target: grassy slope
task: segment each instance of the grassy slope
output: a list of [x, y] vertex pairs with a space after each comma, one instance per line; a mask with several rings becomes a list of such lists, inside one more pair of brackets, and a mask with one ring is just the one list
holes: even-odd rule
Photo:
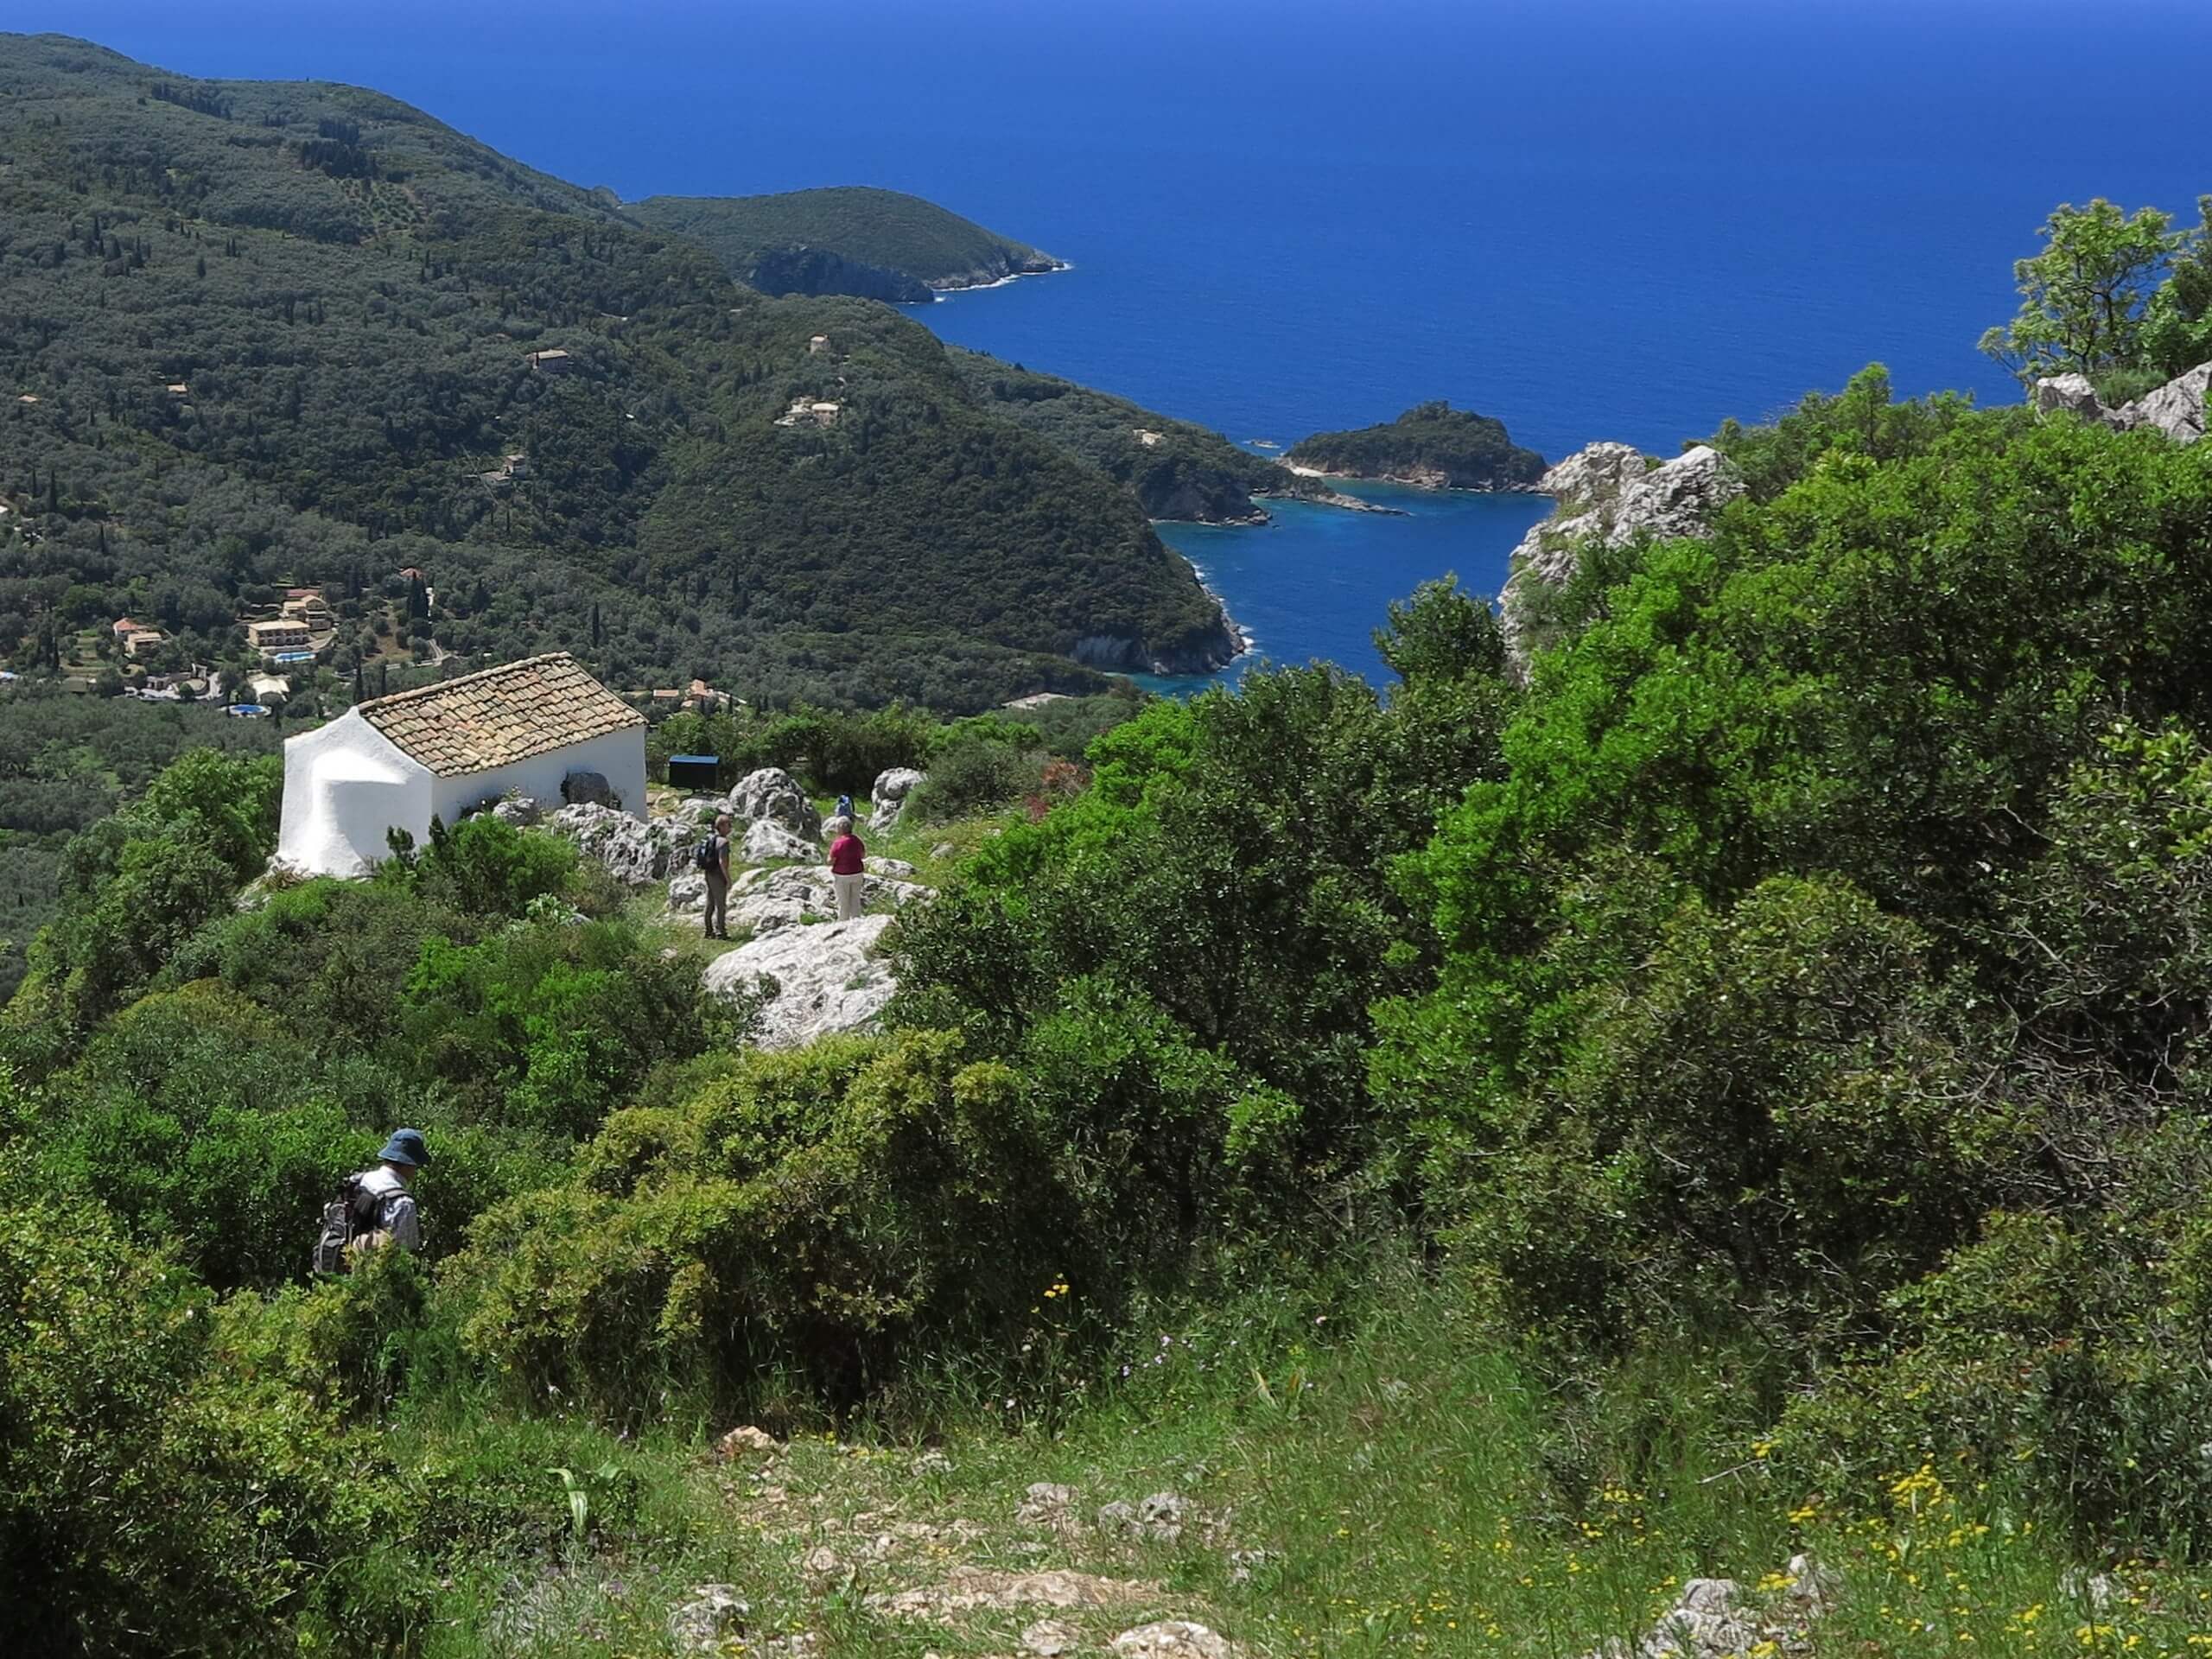
[[742, 197], [652, 197], [626, 208], [639, 221], [652, 228], [695, 238], [711, 249], [734, 274], [747, 277], [764, 251], [803, 246], [828, 250], [866, 266], [906, 274], [929, 286], [959, 286], [995, 280], [1016, 272], [1052, 269], [1054, 261], [1034, 248], [997, 234], [926, 200], [898, 192], [866, 187], [840, 187]]
[[[376, 581], [406, 562], [441, 577], [440, 640], [459, 652], [494, 657], [555, 645], [581, 647], [618, 683], [704, 671], [772, 694], [992, 702], [1068, 671], [1039, 661], [1092, 635], [1141, 639], [1150, 650], [1205, 650], [1218, 613], [1120, 494], [967, 398], [932, 337], [893, 315], [772, 304], [736, 289], [702, 249], [627, 224], [605, 200], [523, 168], [388, 98], [325, 84], [182, 81], [79, 41], [0, 37], [0, 307], [20, 323], [0, 334], [0, 387], [37, 396], [0, 416], [0, 482], [32, 529], [30, 556], [0, 575], [0, 625], [33, 626], [56, 591], [84, 594], [73, 628], [173, 595], [171, 622], [223, 634], [243, 587], [297, 581]], [[886, 344], [849, 388], [805, 344], [825, 328]], [[803, 434], [773, 425], [795, 391], [855, 399], [855, 419]], [[495, 497], [474, 475], [515, 448], [532, 454], [530, 486]], [[580, 365], [561, 381], [529, 373], [524, 352], [558, 345]], [[684, 545], [645, 535], [648, 520], [725, 531]], [[716, 478], [745, 480], [741, 499], [709, 503]], [[835, 605], [811, 597], [823, 571], [836, 572]]]
[[[1408, 1287], [1370, 1306], [1367, 1328], [1336, 1341], [1303, 1310], [1276, 1301], [1194, 1330], [1175, 1325], [1130, 1351], [1131, 1379], [1057, 1416], [1033, 1414], [1037, 1402], [972, 1401], [928, 1444], [850, 1424], [842, 1434], [796, 1433], [783, 1450], [721, 1460], [706, 1449], [714, 1424], [632, 1446], [569, 1421], [492, 1427], [471, 1414], [416, 1427], [437, 1459], [460, 1447], [505, 1465], [609, 1469], [608, 1486], [642, 1485], [636, 1543], [607, 1536], [543, 1578], [494, 1560], [440, 1595], [435, 1655], [457, 1659], [503, 1651], [485, 1632], [519, 1583], [538, 1582], [554, 1633], [535, 1654], [598, 1656], [660, 1652], [665, 1612], [702, 1582], [736, 1584], [753, 1605], [750, 1641], [810, 1631], [835, 1655], [975, 1659], [1021, 1651], [1020, 1634], [1044, 1616], [1063, 1620], [1097, 1654], [1118, 1631], [1154, 1618], [1194, 1618], [1236, 1642], [1245, 1656], [1502, 1655], [1561, 1659], [1648, 1630], [1691, 1577], [1732, 1576], [1776, 1641], [1809, 1627], [1811, 1655], [2182, 1653], [2207, 1630], [2205, 1573], [2137, 1562], [2117, 1563], [2100, 1606], [2057, 1541], [2021, 1523], [1997, 1492], [1949, 1491], [1936, 1471], [1903, 1473], [1891, 1498], [1870, 1513], [1833, 1514], [1818, 1499], [1775, 1490], [1750, 1445], [1728, 1465], [1681, 1462], [1677, 1435], [1714, 1409], [1688, 1378], [1679, 1399], [1653, 1401], [1647, 1442], [1577, 1440], [1554, 1399], [1509, 1362], [1467, 1343], [1455, 1297]], [[961, 1567], [1010, 1573], [1078, 1571], [1125, 1587], [1120, 1605], [1063, 1611], [1033, 1604], [901, 1618], [879, 1599], [944, 1584]], [[1097, 1510], [1164, 1491], [1187, 1503], [1182, 1534], [1171, 1540], [1100, 1529]], [[1815, 1622], [1794, 1605], [1785, 1567], [1802, 1550], [1840, 1576], [1832, 1608]], [[1066, 1524], [1016, 1514], [1036, 1481], [1075, 1490]], [[546, 1478], [549, 1514], [562, 1496]]]

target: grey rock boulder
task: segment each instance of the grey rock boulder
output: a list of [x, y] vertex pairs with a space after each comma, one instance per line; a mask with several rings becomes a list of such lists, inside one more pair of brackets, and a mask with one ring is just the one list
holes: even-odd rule
[[1025, 1653], [1040, 1656], [1040, 1659], [1057, 1659], [1061, 1656], [1075, 1652], [1082, 1646], [1081, 1632], [1065, 1622], [1055, 1619], [1042, 1619], [1029, 1625], [1021, 1632], [1021, 1645]]
[[650, 823], [612, 807], [594, 804], [577, 804], [562, 807], [546, 821], [553, 830], [575, 842], [580, 852], [602, 864], [617, 880], [627, 886], [644, 887], [666, 880], [674, 861], [675, 837], [665, 823]]
[[874, 954], [893, 918], [880, 914], [842, 922], [784, 928], [755, 938], [715, 958], [705, 969], [702, 980], [709, 992], [731, 998], [742, 994], [765, 977], [773, 982], [774, 990], [762, 1014], [759, 1043], [763, 1048], [794, 1048], [826, 1034], [872, 1028], [897, 988], [890, 966]]
[[[746, 871], [734, 880], [728, 909], [733, 927], [741, 927], [757, 937], [836, 916], [835, 892], [826, 865], [812, 861], [771, 869]], [[863, 903], [871, 909], [886, 904], [897, 908], [931, 891], [917, 884], [870, 875], [863, 882]]]
[[2204, 437], [2207, 430], [2207, 395], [2212, 389], [2212, 363], [2207, 363], [2190, 371], [2115, 411], [2111, 420], [2123, 429], [2150, 426], [2177, 443], [2190, 444]]
[[1530, 647], [1527, 607], [1534, 588], [1563, 587], [1579, 569], [1586, 548], [1620, 548], [1640, 537], [1664, 540], [1707, 535], [1721, 509], [1745, 492], [1740, 470], [1711, 446], [1700, 445], [1671, 460], [1652, 466], [1632, 445], [1603, 442], [1589, 446], [1547, 471], [1539, 489], [1556, 498], [1553, 517], [1531, 529], [1511, 556], [1510, 575], [1502, 597], [1501, 626], [1516, 667], [1524, 666]]
[[2037, 411], [2047, 415], [2063, 410], [2088, 420], [2107, 421], [2110, 418], [2087, 376], [2075, 372], [2037, 380], [2031, 397]]
[[898, 821], [914, 787], [924, 780], [925, 773], [913, 768], [900, 767], [887, 769], [877, 777], [871, 791], [872, 810], [868, 827], [878, 831], [891, 829]]
[[774, 818], [763, 818], [753, 823], [744, 834], [739, 855], [744, 863], [760, 864], [796, 860], [814, 861], [822, 856], [818, 842], [795, 831]]
[[745, 777], [731, 790], [725, 808], [740, 824], [765, 820], [778, 823], [795, 833], [812, 840], [820, 837], [821, 815], [788, 772], [773, 767], [759, 769]]
[[1098, 1529], [1161, 1543], [1173, 1542], [1182, 1535], [1189, 1506], [1180, 1496], [1170, 1491], [1149, 1495], [1135, 1505], [1118, 1501], [1103, 1505], [1096, 1516]]
[[2206, 398], [2212, 387], [2212, 362], [2188, 371], [2130, 403], [2112, 409], [2103, 405], [2086, 376], [2075, 372], [2037, 380], [2031, 395], [2035, 408], [2044, 416], [2063, 411], [2124, 431], [2150, 427], [2176, 442], [2190, 445], [2203, 438], [2207, 429]]
[[703, 912], [706, 895], [706, 876], [696, 868], [684, 868], [677, 870], [670, 879], [668, 886], [668, 908], [673, 915], [695, 915]]
[[502, 798], [492, 807], [493, 816], [503, 822], [518, 828], [535, 826], [543, 819], [543, 804], [532, 797], [516, 795]]
[[1049, 1528], [1055, 1530], [1067, 1530], [1074, 1528], [1074, 1507], [1078, 1497], [1073, 1487], [1058, 1483], [1039, 1482], [1029, 1484], [1014, 1517], [1019, 1524]]
[[864, 869], [868, 874], [903, 880], [912, 879], [917, 873], [916, 867], [911, 863], [899, 859], [870, 855], [863, 859]]

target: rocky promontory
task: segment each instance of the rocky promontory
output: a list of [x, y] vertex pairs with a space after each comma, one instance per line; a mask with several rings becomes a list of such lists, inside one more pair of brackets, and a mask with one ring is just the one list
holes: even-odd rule
[[1529, 492], [1537, 490], [1547, 464], [1541, 454], [1513, 443], [1502, 421], [1453, 408], [1441, 400], [1417, 405], [1389, 423], [1352, 430], [1315, 434], [1295, 445], [1283, 456], [1283, 464], [1301, 476], [1373, 480], [1434, 489], [1446, 488], [1491, 492]]
[[1519, 666], [1542, 640], [1545, 601], [1568, 586], [1592, 548], [1619, 548], [1640, 538], [1662, 540], [1706, 534], [1722, 507], [1745, 492], [1738, 467], [1714, 448], [1700, 444], [1663, 463], [1623, 442], [1592, 443], [1542, 474], [1538, 488], [1556, 499], [1553, 515], [1530, 530], [1511, 555], [1510, 573], [1501, 599], [1501, 623], [1511, 659]]

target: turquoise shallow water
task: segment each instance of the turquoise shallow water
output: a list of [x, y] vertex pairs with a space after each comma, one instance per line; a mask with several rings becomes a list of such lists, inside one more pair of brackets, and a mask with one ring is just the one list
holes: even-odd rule
[[1151, 690], [1185, 694], [1217, 681], [1234, 681], [1261, 662], [1296, 664], [1316, 658], [1332, 661], [1380, 682], [1388, 675], [1373, 645], [1372, 631], [1383, 621], [1388, 603], [1440, 575], [1453, 573], [1468, 589], [1494, 597], [1504, 581], [1508, 556], [1527, 530], [1549, 510], [1548, 499], [1519, 494], [1487, 495], [1362, 484], [1357, 494], [1404, 510], [1406, 517], [1366, 514], [1297, 502], [1268, 502], [1273, 521], [1265, 526], [1160, 525], [1161, 537], [1192, 561], [1251, 639], [1253, 648], [1220, 674], [1205, 677], [1138, 677]]

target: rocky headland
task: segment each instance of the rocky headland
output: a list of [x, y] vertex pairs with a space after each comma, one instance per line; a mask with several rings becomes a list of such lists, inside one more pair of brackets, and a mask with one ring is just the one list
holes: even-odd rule
[[1351, 430], [1315, 434], [1298, 442], [1282, 458], [1282, 463], [1300, 478], [1363, 479], [1431, 489], [1460, 489], [1487, 492], [1535, 492], [1547, 465], [1541, 454], [1513, 443], [1503, 422], [1433, 401], [1410, 409], [1392, 422]]

